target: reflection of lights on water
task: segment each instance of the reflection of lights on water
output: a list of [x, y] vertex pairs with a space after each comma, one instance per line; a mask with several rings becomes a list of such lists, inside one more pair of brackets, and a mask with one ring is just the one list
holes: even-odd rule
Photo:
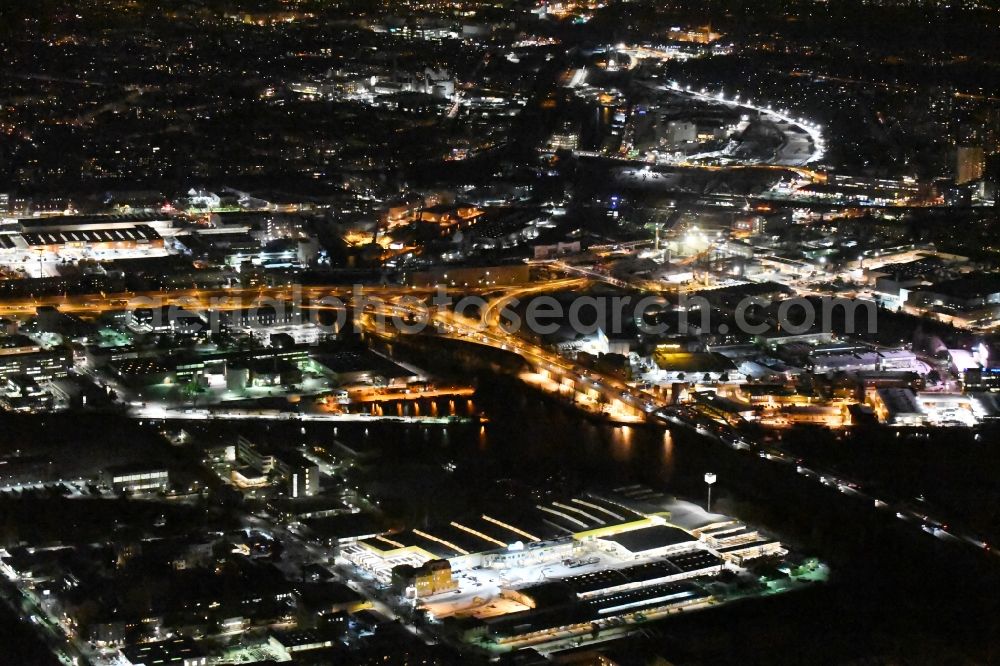
[[669, 478], [673, 476], [675, 460], [674, 453], [674, 442], [671, 430], [666, 430], [663, 435], [662, 454], [661, 458], [663, 473], [665, 477]]
[[627, 460], [631, 457], [633, 429], [629, 426], [625, 425], [621, 425], [614, 428], [612, 436], [612, 443], [611, 451], [613, 458], [617, 461], [622, 462]]

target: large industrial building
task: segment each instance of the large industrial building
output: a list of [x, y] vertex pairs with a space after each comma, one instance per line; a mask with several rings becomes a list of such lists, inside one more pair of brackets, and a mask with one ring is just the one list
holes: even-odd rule
[[[622, 563], [666, 557], [710, 547], [724, 549], [735, 544], [729, 540], [733, 535], [710, 539], [710, 533], [698, 533], [673, 526], [664, 515], [641, 513], [609, 498], [589, 494], [581, 497], [535, 505], [532, 510], [513, 515], [497, 511], [431, 528], [414, 529], [362, 539], [341, 548], [343, 557], [387, 583], [394, 567], [401, 565], [420, 566], [431, 560], [447, 560], [455, 571], [483, 567], [501, 570], [540, 565], [549, 562], [581, 561], [594, 554], [604, 554]], [[756, 540], [780, 548], [780, 544], [752, 532]], [[751, 560], [743, 549], [735, 549], [734, 553]], [[762, 555], [778, 551], [772, 548]]]
[[[517, 511], [508, 507], [438, 526], [367, 537], [340, 545], [340, 556], [440, 619], [455, 638], [507, 650], [545, 643], [561, 636], [589, 633], [595, 625], [606, 628], [710, 604], [715, 596], [711, 585], [726, 568], [736, 572], [755, 560], [783, 558], [787, 553], [781, 544], [738, 522], [703, 513], [695, 528], [686, 516], [687, 529], [671, 523], [669, 511], [646, 511], [653, 506], [618, 492], [548, 501]], [[689, 515], [690, 504], [680, 511]]]
[[18, 220], [13, 227], [0, 235], [0, 263], [14, 263], [28, 259], [38, 261], [40, 257], [81, 257], [107, 253], [127, 254], [156, 252], [161, 254], [165, 249], [164, 235], [173, 233], [172, 220], [137, 216], [78, 216], [71, 217]]

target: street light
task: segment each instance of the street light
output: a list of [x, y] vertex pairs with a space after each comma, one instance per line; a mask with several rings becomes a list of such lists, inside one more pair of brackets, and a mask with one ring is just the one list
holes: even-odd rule
[[707, 472], [704, 476], [704, 481], [707, 486], [707, 493], [706, 510], [711, 513], [711, 492], [712, 486], [717, 480], [716, 474], [711, 472]]

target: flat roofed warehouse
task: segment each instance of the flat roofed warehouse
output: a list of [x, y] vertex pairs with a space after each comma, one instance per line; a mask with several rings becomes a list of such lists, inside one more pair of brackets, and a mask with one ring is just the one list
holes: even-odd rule
[[709, 597], [709, 593], [690, 583], [683, 582], [662, 585], [631, 591], [623, 592], [587, 602], [591, 610], [598, 617], [627, 612], [634, 612], [655, 607], [670, 605], [677, 603], [688, 603]]
[[678, 528], [665, 525], [654, 525], [615, 534], [610, 534], [598, 538], [619, 556], [662, 554], [666, 554], [673, 550], [687, 547], [696, 543], [697, 539], [690, 534]]
[[718, 573], [722, 565], [722, 559], [705, 550], [696, 550], [690, 552], [678, 554], [662, 560], [645, 563], [621, 569], [609, 569], [563, 579], [562, 583], [571, 588], [578, 597], [583, 598], [629, 589], [635, 589], [653, 584], [664, 584], [697, 575], [713, 575]]
[[72, 230], [27, 232], [21, 235], [27, 248], [33, 249], [56, 248], [68, 246], [106, 246], [124, 248], [142, 245], [151, 245], [162, 246], [163, 240], [159, 233], [151, 227], [144, 225], [137, 225], [129, 228], [98, 228], [82, 230]]
[[533, 587], [524, 592], [552, 598], [555, 603], [529, 610], [480, 620], [482, 628], [499, 643], [529, 639], [536, 635], [540, 637], [547, 636], [563, 628], [579, 627], [597, 620], [639, 612], [649, 612], [655, 609], [692, 604], [709, 599], [711, 595], [692, 583], [678, 582], [618, 593], [581, 602], [572, 601], [557, 603], [558, 591], [541, 593]]
[[121, 651], [126, 663], [132, 666], [203, 666], [208, 662], [205, 654], [192, 639], [184, 637], [173, 638], [173, 639], [130, 646]]
[[709, 551], [703, 550], [694, 550], [689, 552], [676, 554], [669, 557], [665, 560], [673, 567], [684, 573], [699, 571], [722, 565], [722, 560]]
[[121, 214], [117, 215], [72, 215], [49, 218], [22, 218], [17, 221], [18, 231], [22, 232], [84, 230], [99, 228], [128, 228], [142, 225], [152, 227], [160, 231], [166, 231], [172, 229], [174, 222], [170, 217], [159, 215], [135, 214]]

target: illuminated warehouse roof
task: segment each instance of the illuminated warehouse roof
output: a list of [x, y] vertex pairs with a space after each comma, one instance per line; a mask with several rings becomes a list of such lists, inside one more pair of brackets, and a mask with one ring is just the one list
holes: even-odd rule
[[28, 247], [39, 247], [56, 245], [79, 244], [124, 243], [145, 243], [160, 240], [162, 236], [152, 228], [146, 225], [137, 225], [129, 228], [98, 228], [82, 230], [43, 231], [35, 232], [25, 232], [22, 236]]
[[476, 517], [458, 519], [446, 524], [364, 539], [358, 543], [384, 559], [409, 554], [428, 559], [447, 558], [506, 549], [515, 543], [528, 544], [566, 539], [572, 536], [583, 538], [646, 528], [655, 524], [651, 518], [611, 500], [591, 495], [554, 501], [525, 508], [519, 511], [509, 507], [498, 507]]

